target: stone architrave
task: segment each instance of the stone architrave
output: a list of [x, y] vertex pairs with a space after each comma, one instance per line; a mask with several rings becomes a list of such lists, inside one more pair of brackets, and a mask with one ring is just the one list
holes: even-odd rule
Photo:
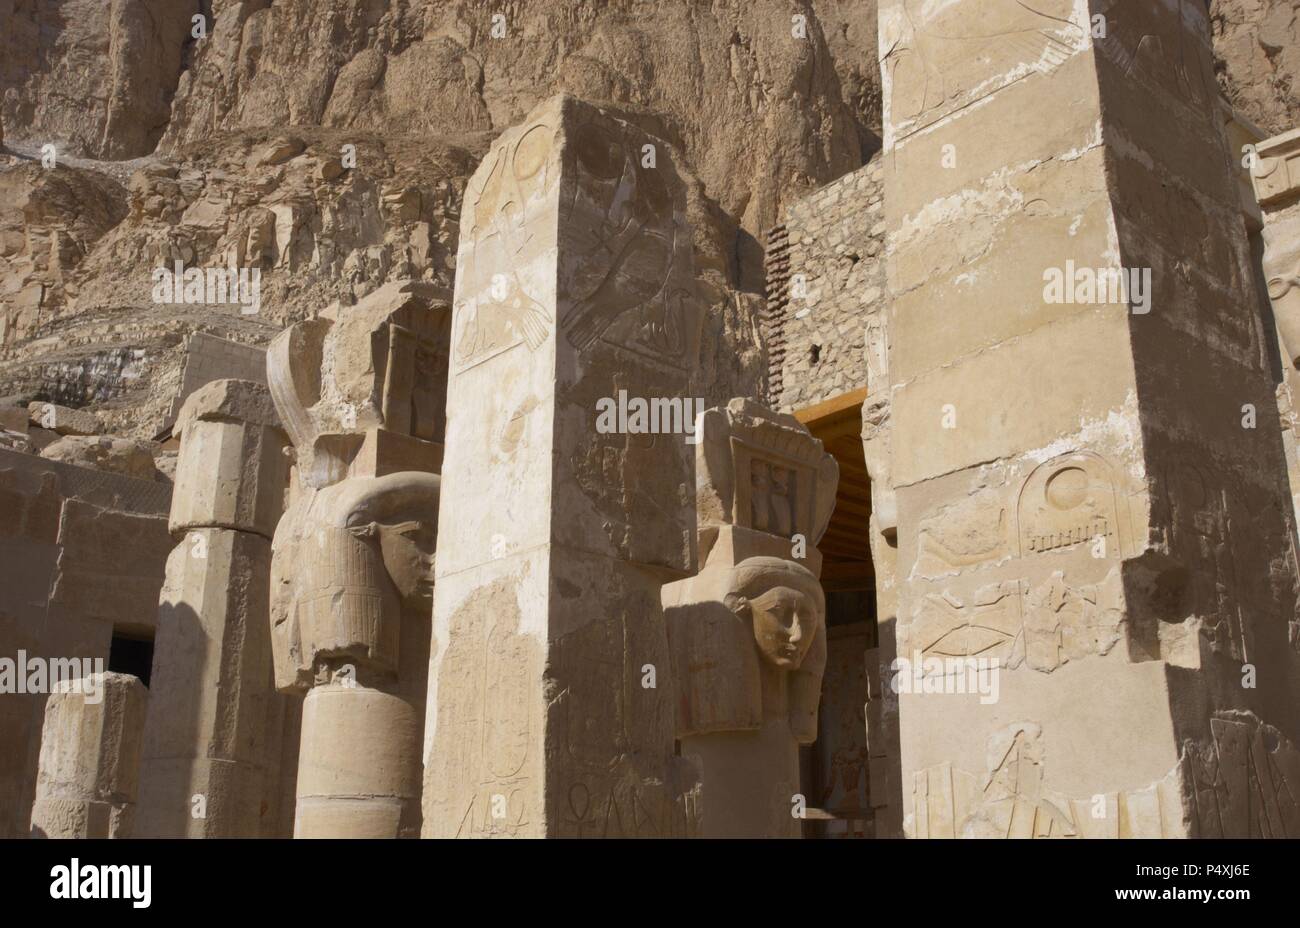
[[697, 452], [697, 509], [701, 571], [695, 576], [665, 585], [662, 592], [677, 701], [676, 730], [683, 756], [693, 761], [700, 779], [700, 834], [706, 837], [799, 837], [808, 802], [799, 782], [799, 747], [817, 738], [817, 715], [826, 660], [825, 600], [818, 578], [822, 559], [816, 548], [834, 507], [839, 465], [793, 416], [774, 413], [748, 400], [735, 399], [724, 409], [708, 409], [700, 419]]
[[434, 546], [438, 518], [449, 313], [437, 289], [413, 281], [387, 285], [346, 310], [292, 326], [273, 341], [268, 353], [270, 388], [293, 445], [295, 459], [289, 504], [274, 533], [270, 627], [276, 687], [285, 693], [305, 694], [298, 760], [294, 837], [389, 838], [418, 836], [420, 830], [421, 748], [430, 640]]
[[148, 692], [136, 676], [113, 673], [97, 673], [84, 678], [61, 682], [46, 703], [31, 833], [33, 837], [60, 838], [131, 838], [139, 777], [142, 738]]
[[177, 544], [168, 558], [160, 605], [151, 681], [152, 707], [146, 718], [137, 834], [150, 837], [257, 837], [267, 829], [262, 819], [279, 787], [266, 773], [280, 745], [268, 743], [267, 721], [278, 698], [272, 686], [269, 623], [271, 534], [281, 512], [288, 475], [284, 433], [266, 387], [249, 381], [223, 380], [209, 383], [192, 394], [183, 405], [174, 428], [181, 441], [169, 525]]
[[[1222, 127], [1205, 4], [1195, 0], [1095, 3], [880, 0], [879, 22], [885, 134], [891, 474], [897, 505], [897, 630], [899, 705], [906, 832], [918, 836], [1112, 834], [1126, 836], [1285, 833], [1283, 816], [1266, 822], [1206, 784], [1248, 776], [1247, 751], [1214, 752], [1223, 717], [1250, 713], [1290, 743], [1297, 742], [1297, 576], [1285, 463], [1237, 176]], [[1219, 757], [1213, 770], [1191, 759]]]
[[694, 542], [690, 446], [683, 434], [598, 428], [598, 403], [625, 395], [663, 409], [686, 400], [698, 345], [700, 312], [693, 288], [691, 236], [685, 218], [684, 187], [668, 145], [572, 97], [547, 100], [495, 142], [466, 188], [457, 265], [444, 477], [448, 483], [440, 518], [425, 758], [425, 835], [615, 836], [683, 834], [691, 814], [673, 758], [672, 698], [658, 588], [692, 569]]

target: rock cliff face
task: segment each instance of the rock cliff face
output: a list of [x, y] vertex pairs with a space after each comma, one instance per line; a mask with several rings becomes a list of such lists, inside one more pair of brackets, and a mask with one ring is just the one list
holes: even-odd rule
[[1295, 0], [1213, 0], [1210, 4], [1217, 66], [1221, 86], [1232, 105], [1271, 136], [1300, 126], [1300, 3]]
[[[252, 344], [265, 344], [281, 327], [338, 301], [348, 305], [390, 280], [412, 277], [450, 287], [463, 185], [492, 138], [559, 89], [601, 104], [670, 143], [687, 165], [699, 287], [709, 305], [699, 391], [712, 402], [761, 390], [762, 237], [794, 199], [862, 165], [879, 146], [880, 100], [875, 0], [713, 0], [537, 0], [488, 4], [449, 0], [0, 0], [0, 137], [11, 154], [0, 169], [0, 393], [95, 407], [112, 430], [149, 438], [169, 406], [186, 333], [197, 330]], [[1295, 123], [1296, 13], [1292, 0], [1215, 0], [1216, 31], [1225, 91], [1251, 118], [1272, 131]], [[202, 293], [176, 303], [156, 300], [154, 271], [180, 262], [187, 268], [237, 264], [261, 274], [258, 311]], [[57, 149], [58, 168], [40, 165], [43, 144]]]
[[[669, 142], [687, 162], [700, 289], [713, 309], [705, 334], [702, 392], [712, 400], [759, 389], [762, 234], [789, 200], [858, 166], [875, 147], [879, 113], [874, 1], [792, 4], [733, 0], [708, 4], [594, 0], [560, 3], [381, 2], [365, 0], [62, 3], [0, 0], [0, 114], [11, 150], [38, 159], [43, 144], [55, 144], [61, 166], [52, 173], [27, 159], [10, 167], [3, 185], [1, 392], [94, 406], [113, 430], [148, 437], [168, 407], [185, 334], [195, 329], [262, 345], [283, 325], [337, 302], [350, 303], [390, 280], [411, 276], [451, 287], [460, 192], [490, 140], [558, 89], [603, 104]], [[259, 311], [201, 300], [162, 304], [154, 299], [154, 270], [181, 261], [186, 268], [236, 264], [261, 271]], [[41, 196], [56, 203], [37, 213], [22, 205]], [[81, 200], [96, 204], [93, 218], [78, 215]]]
[[172, 99], [191, 41], [191, 16], [200, 11], [200, 0], [0, 0], [0, 117], [12, 135], [65, 142], [70, 152], [101, 158], [130, 158], [150, 153], [168, 124]]

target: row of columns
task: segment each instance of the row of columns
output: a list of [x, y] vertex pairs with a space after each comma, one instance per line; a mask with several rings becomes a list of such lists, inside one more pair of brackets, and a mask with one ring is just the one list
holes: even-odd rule
[[[601, 427], [597, 410], [630, 396], [668, 413], [691, 392], [700, 327], [683, 181], [666, 144], [592, 106], [562, 94], [495, 141], [466, 190], [454, 295], [406, 283], [285, 331], [270, 349], [270, 390], [227, 380], [198, 391], [180, 415], [182, 447], [150, 710], [143, 726], [139, 834], [256, 834], [273, 783], [268, 718], [304, 699], [294, 832], [297, 836], [797, 835], [798, 745], [813, 741], [826, 646], [817, 543], [832, 511], [836, 463], [798, 422], [743, 400], [648, 431]], [[1289, 834], [1300, 825], [1289, 795], [1297, 741], [1296, 550], [1267, 346], [1229, 153], [1217, 119], [1206, 15], [1194, 4], [1099, 4], [1106, 39], [1073, 0], [1033, 8], [960, 0], [927, 8], [881, 0], [890, 320], [864, 412], [882, 648], [872, 659], [872, 756], [891, 759], [884, 829], [921, 837]], [[130, 740], [96, 718], [139, 715], [140, 693], [112, 680], [110, 707], [73, 725], [67, 700], [51, 701], [52, 737], [38, 820], [55, 831], [114, 830], [130, 805], [129, 776], [63, 773], [66, 738], [95, 738], [130, 762]], [[1043, 284], [1068, 267], [1123, 281], [1115, 299], [1053, 297]], [[936, 689], [898, 693], [888, 678], [895, 657], [940, 663]], [[997, 700], [944, 689], [976, 659], [1000, 674]], [[1243, 788], [1258, 789], [1254, 815], [1237, 807]]]

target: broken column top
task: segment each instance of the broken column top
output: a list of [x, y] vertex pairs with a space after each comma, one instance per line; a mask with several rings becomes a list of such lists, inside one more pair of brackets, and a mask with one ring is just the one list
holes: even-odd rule
[[174, 430], [175, 436], [180, 437], [189, 424], [196, 421], [235, 421], [277, 428], [282, 426], [267, 386], [250, 381], [233, 379], [211, 381], [192, 393], [181, 408]]
[[731, 525], [787, 539], [796, 534], [803, 535], [810, 546], [817, 544], [825, 530], [833, 510], [839, 475], [838, 464], [804, 425], [792, 416], [770, 410], [751, 400], [740, 398], [731, 400], [725, 408], [705, 411], [699, 425], [696, 474], [698, 518], [702, 534], [708, 526]]
[[424, 442], [441, 443], [445, 428], [445, 400], [450, 308], [445, 289], [416, 281], [401, 281], [385, 285], [356, 304], [289, 327], [274, 339], [268, 351], [268, 379], [274, 402], [296, 451], [301, 479], [309, 486], [324, 487], [345, 478], [368, 430], [380, 429]]

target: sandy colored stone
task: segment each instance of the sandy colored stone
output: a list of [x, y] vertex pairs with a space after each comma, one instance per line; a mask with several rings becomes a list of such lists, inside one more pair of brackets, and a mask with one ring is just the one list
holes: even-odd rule
[[[424, 835], [685, 834], [690, 814], [672, 752], [673, 724], [659, 588], [665, 576], [682, 576], [693, 563], [694, 513], [690, 482], [692, 450], [684, 434], [661, 435], [650, 445], [636, 435], [596, 431], [597, 402], [619, 394], [680, 398], [687, 395], [701, 311], [691, 290], [691, 259], [682, 180], [664, 147], [653, 169], [639, 167], [638, 153], [653, 137], [569, 96], [549, 99], [497, 140], [467, 189], [457, 270], [443, 478], [449, 488], [440, 512], [425, 760]], [[658, 690], [637, 685], [646, 664], [658, 667]], [[616, 824], [594, 810], [621, 809]]]
[[270, 647], [266, 620], [271, 542], [257, 534], [202, 527], [184, 535], [167, 560], [167, 578], [161, 592], [151, 693], [156, 708], [150, 712], [145, 726], [138, 834], [151, 837], [250, 837], [259, 835], [265, 759], [263, 744], [267, 702], [276, 698], [269, 676]]
[[90, 436], [68, 435], [59, 438], [41, 448], [40, 455], [48, 459], [144, 480], [155, 480], [159, 478], [154, 462], [155, 445], [144, 441], [104, 436]]
[[29, 425], [30, 413], [26, 408], [15, 405], [5, 405], [0, 402], [0, 429], [7, 431], [19, 433], [26, 435], [29, 431]]
[[91, 436], [103, 432], [103, 423], [92, 413], [85, 410], [71, 408], [48, 402], [34, 401], [28, 405], [30, 423], [66, 436]]
[[269, 540], [283, 511], [290, 463], [283, 450], [287, 442], [267, 387], [246, 381], [223, 380], [210, 383], [192, 394], [180, 410], [175, 430], [181, 437], [170, 523], [171, 532], [178, 537], [193, 527], [218, 527], [256, 533]]
[[[897, 538], [873, 538], [881, 620], [893, 605], [896, 660], [880, 667], [897, 693], [904, 828], [911, 836], [1191, 836], [1205, 827], [1182, 803], [1191, 784], [1176, 730], [1211, 738], [1210, 717], [1186, 695], [1209, 690], [1211, 711], [1288, 718], [1288, 671], [1263, 690], [1240, 687], [1240, 662], [1264, 649], [1292, 657], [1294, 595], [1291, 580], [1271, 589], [1253, 574], [1233, 574], [1223, 544], [1244, 556], [1293, 565], [1288, 519], [1275, 497], [1286, 468], [1271, 379], [1259, 362], [1258, 305], [1234, 152], [1227, 151], [1204, 13], [1193, 4], [1125, 6], [1124, 25], [1095, 40], [1071, 20], [1067, 0], [1032, 9], [961, 2], [919, 10], [896, 0], [881, 5], [880, 35], [885, 83], [887, 270], [892, 299], [888, 317], [888, 450], [881, 444], [884, 416], [863, 411], [868, 467], [893, 485]], [[1149, 291], [1089, 295], [1072, 269], [1147, 268]], [[1070, 268], [1070, 298], [1054, 297], [1044, 285], [1051, 270]], [[1100, 819], [1084, 821], [1079, 809], [1097, 794], [1115, 796]], [[1077, 700], [1084, 673], [1106, 693]], [[994, 677], [971, 677], [976, 659], [997, 664]], [[1163, 49], [1138, 46], [1138, 35], [1158, 35]], [[1259, 409], [1258, 428], [1242, 415]]]
[[701, 569], [695, 576], [665, 585], [661, 590], [676, 699], [676, 734], [699, 776], [699, 834], [706, 837], [796, 837], [807, 803], [799, 780], [799, 746], [816, 740], [822, 679], [827, 659], [824, 594], [817, 579], [822, 559], [816, 548], [829, 520], [839, 474], [836, 461], [796, 418], [771, 412], [750, 401], [735, 399], [723, 409], [709, 409], [700, 418], [696, 455], [697, 513]]
[[143, 729], [149, 692], [135, 676], [101, 672], [75, 681], [65, 681], [47, 700], [31, 829], [33, 837], [64, 838], [116, 838], [133, 836]]

